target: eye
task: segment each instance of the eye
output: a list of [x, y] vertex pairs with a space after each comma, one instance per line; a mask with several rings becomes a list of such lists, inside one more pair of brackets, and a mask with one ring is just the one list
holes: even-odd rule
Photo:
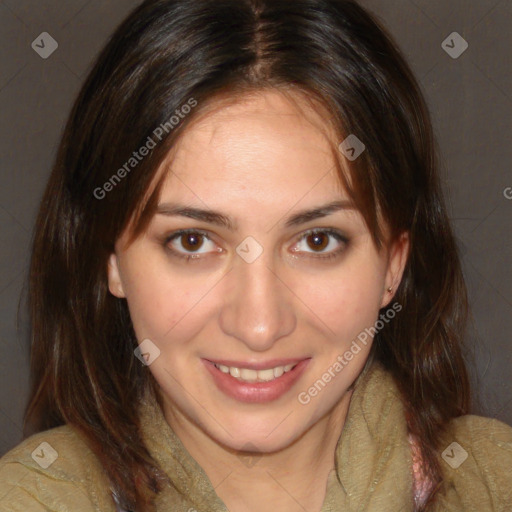
[[[348, 244], [349, 240], [339, 231], [332, 229], [315, 229], [307, 232], [302, 235], [299, 240], [299, 243], [291, 249], [293, 253], [304, 252], [312, 254], [314, 258], [329, 259], [339, 256], [344, 250]], [[304, 251], [304, 245], [314, 250], [310, 251]], [[318, 256], [314, 254], [318, 252]]]
[[[294, 253], [306, 253], [308, 257], [319, 259], [331, 259], [339, 257], [350, 241], [340, 232], [333, 229], [322, 228], [308, 231], [300, 236], [297, 244], [290, 250]], [[166, 237], [163, 244], [174, 257], [182, 258], [186, 261], [204, 259], [208, 253], [216, 252], [218, 253], [222, 252], [210, 238], [206, 232], [195, 229], [181, 230]], [[305, 250], [308, 248], [312, 249], [312, 251]], [[303, 245], [308, 245], [305, 249]]]
[[[215, 250], [215, 243], [208, 237], [207, 233], [198, 230], [194, 230], [182, 230], [174, 233], [165, 240], [165, 244], [174, 255], [188, 260], [193, 259], [200, 258], [205, 254], [209, 252], [220, 252], [222, 249]], [[208, 243], [204, 243], [206, 241], [210, 242], [211, 247], [208, 249]], [[200, 249], [205, 249], [204, 251], [200, 251]]]

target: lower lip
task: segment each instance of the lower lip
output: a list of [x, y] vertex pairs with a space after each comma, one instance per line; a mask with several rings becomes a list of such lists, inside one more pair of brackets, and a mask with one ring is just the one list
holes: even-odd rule
[[276, 400], [290, 390], [303, 373], [309, 363], [310, 359], [306, 359], [298, 363], [292, 370], [285, 372], [282, 376], [267, 382], [256, 382], [250, 383], [235, 378], [228, 373], [224, 373], [220, 370], [211, 362], [207, 360], [203, 360], [206, 367], [213, 377], [215, 383], [220, 390], [227, 395], [241, 402], [250, 403], [264, 403]]

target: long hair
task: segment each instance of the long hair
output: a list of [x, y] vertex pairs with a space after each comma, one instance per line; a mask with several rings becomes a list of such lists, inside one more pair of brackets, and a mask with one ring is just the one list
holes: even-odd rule
[[[450, 419], [469, 412], [469, 381], [461, 349], [467, 313], [467, 299], [458, 254], [441, 190], [432, 124], [420, 88], [395, 43], [374, 18], [352, 0], [147, 0], [137, 7], [117, 29], [96, 60], [74, 104], [61, 141], [36, 222], [29, 282], [29, 301], [32, 331], [30, 399], [25, 413], [25, 436], [67, 423], [77, 428], [100, 460], [124, 507], [144, 512], [154, 511], [154, 499], [166, 478], [142, 442], [137, 404], [145, 390], [157, 388], [150, 371], [133, 357], [137, 343], [126, 302], [108, 293], [107, 261], [119, 236], [133, 222], [133, 239], [144, 231], [155, 209], [163, 180], [152, 186], [161, 163], [198, 112], [217, 97], [270, 88], [299, 92], [324, 106], [341, 140], [354, 133], [367, 148], [346, 170], [340, 150], [336, 152], [340, 178], [363, 215], [377, 247], [383, 246], [382, 217], [395, 239], [403, 232], [409, 232], [411, 245], [405, 273], [395, 296], [404, 309], [376, 335], [371, 353], [393, 376], [403, 396], [410, 431], [418, 438], [429, 477], [440, 486], [443, 472], [438, 457], [440, 436]], [[156, 144], [143, 159], [133, 154], [150, 140]]]

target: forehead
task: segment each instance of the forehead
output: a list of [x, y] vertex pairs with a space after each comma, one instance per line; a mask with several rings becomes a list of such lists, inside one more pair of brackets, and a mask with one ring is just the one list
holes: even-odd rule
[[[299, 197], [316, 189], [318, 193], [335, 190], [342, 192], [341, 185], [335, 169], [335, 155], [334, 150], [337, 146], [337, 136], [324, 109], [309, 102], [300, 94], [285, 94], [273, 89], [245, 95], [228, 101], [213, 102], [189, 124], [164, 163], [168, 174], [164, 180], [161, 197], [178, 195], [187, 197], [217, 194], [228, 187], [231, 193], [245, 191], [257, 196], [286, 194]], [[191, 190], [177, 190], [184, 189], [187, 184]]]

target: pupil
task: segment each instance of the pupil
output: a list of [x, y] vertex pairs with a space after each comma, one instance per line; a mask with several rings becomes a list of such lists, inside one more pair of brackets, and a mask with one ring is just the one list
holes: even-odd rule
[[313, 244], [316, 248], [325, 248], [326, 244], [327, 236], [326, 238], [323, 234], [315, 233], [317, 234], [310, 235], [310, 239], [312, 240]]
[[201, 246], [201, 235], [197, 236], [196, 234], [188, 234], [186, 235], [185, 236], [185, 240], [183, 244], [186, 249], [193, 249], [197, 248]]

